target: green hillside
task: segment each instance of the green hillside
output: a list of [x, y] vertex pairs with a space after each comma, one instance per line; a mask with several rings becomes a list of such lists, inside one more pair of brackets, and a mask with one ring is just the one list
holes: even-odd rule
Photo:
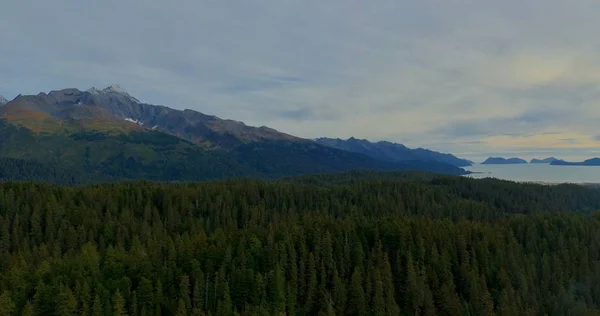
[[[80, 183], [140, 179], [172, 181], [203, 180], [242, 176], [258, 176], [259, 174], [237, 161], [233, 157], [216, 152], [205, 151], [193, 144], [164, 133], [151, 131], [135, 131], [111, 134], [93, 131], [82, 131], [74, 133], [34, 133], [27, 129], [2, 122], [0, 126], [0, 157], [20, 160], [40, 165], [49, 166], [66, 175], [59, 178], [73, 178], [73, 182]], [[28, 177], [19, 178], [18, 171], [6, 170], [11, 176], [4, 179], [32, 180]], [[50, 172], [41, 171], [38, 180], [65, 183], [59, 179], [53, 180], [44, 175]]]
[[[33, 131], [25, 127], [15, 125], [0, 119], [0, 159], [7, 159], [17, 163], [0, 165], [0, 180], [35, 180], [61, 184], [80, 184], [139, 179], [167, 181], [195, 181], [241, 177], [253, 177], [274, 178], [296, 175], [361, 169], [384, 170], [397, 170], [410, 169], [455, 174], [463, 174], [464, 170], [450, 165], [432, 162], [400, 162], [396, 163], [381, 161], [359, 154], [347, 152], [315, 144], [309, 141], [263, 141], [240, 146], [234, 150], [207, 150], [191, 142], [163, 132], [147, 129], [132, 129], [128, 131], [72, 128], [61, 131]], [[28, 165], [35, 165], [36, 173], [32, 173]]]

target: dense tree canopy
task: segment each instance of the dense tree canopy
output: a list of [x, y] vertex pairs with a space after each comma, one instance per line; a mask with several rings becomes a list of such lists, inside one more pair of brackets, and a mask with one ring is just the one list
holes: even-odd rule
[[600, 191], [573, 185], [550, 186], [405, 173], [349, 173], [269, 181], [243, 179], [200, 183], [169, 183], [135, 182], [77, 187], [64, 187], [32, 183], [5, 183], [0, 186], [0, 315], [283, 315], [503, 315], [600, 315], [600, 216], [593, 211], [600, 208]]

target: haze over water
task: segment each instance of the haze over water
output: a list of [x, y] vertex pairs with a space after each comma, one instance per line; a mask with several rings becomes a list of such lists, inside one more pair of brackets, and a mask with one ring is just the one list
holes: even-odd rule
[[550, 183], [600, 183], [600, 167], [596, 166], [554, 166], [547, 164], [531, 164], [497, 165], [475, 164], [474, 166], [463, 168], [474, 173], [467, 176], [475, 178], [482, 178], [491, 177], [505, 180], [518, 181], [547, 182]]

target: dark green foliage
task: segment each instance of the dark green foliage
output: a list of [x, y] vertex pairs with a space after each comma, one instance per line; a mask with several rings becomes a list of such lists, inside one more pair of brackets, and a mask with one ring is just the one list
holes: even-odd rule
[[421, 148], [411, 149], [401, 144], [394, 143], [383, 141], [373, 143], [363, 139], [357, 139], [352, 137], [346, 140], [329, 138], [318, 138], [315, 142], [328, 146], [348, 151], [362, 153], [379, 160], [390, 161], [403, 161], [410, 160], [433, 161], [443, 162], [460, 167], [470, 166], [472, 162], [458, 158], [450, 154], [445, 154]]
[[206, 150], [189, 141], [159, 131], [132, 131], [127, 133], [109, 134], [101, 132], [79, 131], [72, 133], [35, 133], [25, 128], [14, 126], [0, 119], [0, 180], [41, 181], [64, 185], [97, 183], [139, 179], [159, 181], [194, 181], [248, 177], [276, 178], [295, 175], [354, 170], [419, 170], [450, 174], [465, 174], [464, 170], [451, 165], [435, 162], [411, 161], [393, 163], [381, 161], [363, 155], [331, 148], [308, 141], [264, 141], [248, 143], [227, 151], [219, 150]]
[[25, 159], [5, 158], [0, 158], [0, 180], [31, 181], [46, 182], [65, 185], [70, 185], [87, 182], [88, 180], [94, 179], [88, 175], [85, 175], [82, 171], [70, 170], [63, 167], [51, 164], [43, 163]]
[[547, 186], [519, 184], [504, 181], [401, 174], [356, 173], [274, 181], [240, 180], [172, 184], [141, 182], [72, 187], [27, 183], [4, 183], [0, 185], [0, 315], [400, 315], [598, 315], [600, 304], [600, 215], [591, 211], [600, 208], [600, 191], [577, 186]]
[[243, 176], [261, 176], [255, 170], [231, 155], [220, 152], [206, 151], [191, 143], [168, 134], [156, 132], [133, 132], [126, 134], [109, 135], [97, 132], [80, 132], [73, 134], [36, 134], [27, 129], [13, 126], [0, 120], [0, 179], [7, 180], [43, 181], [61, 184], [81, 184], [136, 179], [171, 181], [186, 181], [228, 178]]
[[348, 152], [338, 149], [332, 148], [308, 141], [302, 142], [276, 141], [265, 141], [246, 144], [238, 147], [235, 152], [240, 161], [243, 161], [257, 169], [260, 173], [273, 177], [282, 177], [292, 175], [309, 174], [342, 171], [370, 169], [371, 170], [416, 170], [440, 173], [457, 174], [465, 174], [464, 170], [449, 164], [433, 161], [420, 161], [416, 160], [391, 162], [376, 159], [360, 153]]

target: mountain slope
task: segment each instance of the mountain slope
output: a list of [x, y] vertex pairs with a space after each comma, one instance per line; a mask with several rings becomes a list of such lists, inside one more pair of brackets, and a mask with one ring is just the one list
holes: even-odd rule
[[280, 176], [308, 174], [365, 169], [376, 170], [416, 170], [459, 175], [467, 172], [463, 169], [443, 162], [410, 160], [402, 161], [386, 161], [375, 159], [364, 154], [337, 149], [311, 142], [271, 141], [267, 142], [254, 142], [239, 147], [236, 151], [240, 161], [244, 161], [256, 168], [262, 173]]
[[458, 158], [450, 154], [446, 154], [421, 148], [411, 149], [401, 144], [393, 143], [384, 141], [373, 143], [366, 140], [357, 139], [353, 137], [346, 140], [327, 138], [317, 138], [316, 142], [327, 146], [353, 152], [362, 153], [379, 160], [392, 161], [405, 161], [410, 160], [433, 161], [441, 162], [460, 167], [470, 166], [471, 162], [467, 160]]
[[36, 132], [59, 133], [69, 133], [84, 130], [91, 130], [109, 132], [126, 132], [132, 130], [139, 129], [138, 125], [120, 120], [107, 110], [95, 104], [89, 93], [80, 91], [76, 89], [66, 89], [58, 91], [53, 91], [36, 95], [20, 95], [0, 108], [0, 117], [13, 125], [19, 125]]
[[87, 91], [90, 95], [90, 103], [102, 107], [118, 118], [130, 121], [149, 128], [161, 130], [191, 141], [204, 147], [229, 149], [251, 141], [276, 140], [293, 140], [297, 138], [266, 127], [252, 127], [238, 121], [221, 119], [215, 116], [208, 115], [192, 110], [178, 110], [166, 107], [142, 103], [118, 86], [114, 85], [102, 90], [93, 88]]
[[465, 174], [464, 170], [449, 164], [437, 162], [411, 161], [396, 162], [379, 160], [364, 154], [328, 147], [309, 140], [298, 138], [264, 127], [251, 127], [239, 122], [221, 119], [190, 110], [179, 111], [162, 106], [143, 104], [118, 86], [111, 86], [103, 90], [91, 89], [87, 91], [67, 89], [32, 95], [21, 95], [0, 108], [0, 158], [15, 159], [23, 162], [17, 165], [35, 164], [56, 167], [59, 174], [63, 170], [79, 177], [70, 181], [75, 183], [139, 179], [187, 181], [237, 177], [277, 177], [326, 172], [366, 169], [379, 170], [419, 170], [453, 174]]
[[410, 161], [397, 163], [380, 161], [364, 155], [331, 148], [310, 142], [298, 143], [287, 141], [255, 142], [241, 146], [234, 151], [212, 150], [203, 149], [192, 143], [159, 131], [131, 131], [127, 133], [111, 134], [104, 132], [83, 131], [69, 134], [36, 133], [26, 128], [12, 125], [0, 119], [0, 180], [33, 180], [64, 184], [92, 183], [139, 179], [166, 181], [195, 181], [241, 177], [254, 177], [273, 178], [297, 175], [353, 170], [417, 170], [451, 174], [465, 174], [464, 170], [447, 164]]
[[257, 172], [234, 157], [217, 152], [205, 151], [195, 145], [168, 134], [154, 131], [134, 131], [129, 133], [113, 134], [85, 131], [69, 134], [45, 134], [35, 133], [23, 127], [16, 127], [0, 120], [0, 157], [21, 160], [26, 162], [53, 166], [78, 178], [72, 181], [78, 183], [112, 181], [130, 179], [169, 180], [200, 180], [246, 176], [261, 176]]

